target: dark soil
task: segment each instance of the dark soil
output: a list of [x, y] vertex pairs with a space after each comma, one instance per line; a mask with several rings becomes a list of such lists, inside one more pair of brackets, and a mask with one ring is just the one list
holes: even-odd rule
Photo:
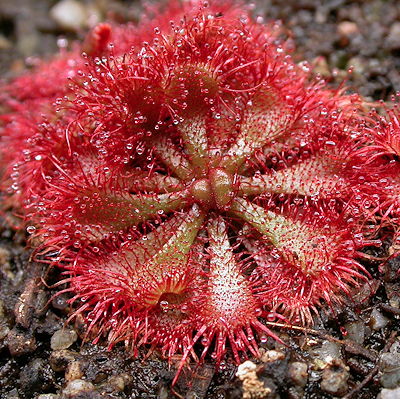
[[[132, 359], [121, 344], [109, 352], [100, 344], [83, 343], [82, 336], [85, 327], [78, 321], [73, 325], [67, 324], [69, 309], [65, 296], [53, 296], [60, 288], [50, 288], [60, 278], [58, 271], [30, 261], [30, 250], [26, 248], [24, 231], [13, 232], [3, 218], [0, 228], [0, 397], [5, 399], [110, 398], [152, 398], [165, 399], [177, 395], [190, 399], [238, 399], [243, 397], [242, 382], [235, 375], [237, 368], [228, 360], [220, 372], [216, 374], [210, 358], [202, 367], [184, 373], [173, 393], [170, 387], [179, 359], [170, 363], [160, 360], [155, 351], [146, 361]], [[367, 399], [376, 398], [383, 388], [392, 389], [400, 386], [400, 346], [397, 336], [400, 329], [400, 260], [394, 259], [378, 270], [378, 262], [364, 262], [373, 277], [362, 290], [354, 294], [345, 308], [322, 312], [313, 330], [303, 331], [279, 328], [275, 329], [286, 343], [287, 347], [269, 341], [262, 343], [263, 359], [253, 361], [257, 366], [257, 380], [272, 391], [267, 398], [318, 399], [339, 397]], [[396, 0], [347, 1], [343, 0], [259, 0], [255, 5], [255, 14], [262, 15], [266, 21], [280, 19], [293, 35], [297, 59], [315, 65], [315, 70], [335, 84], [348, 77], [350, 86], [370, 100], [387, 100], [400, 89], [400, 3]], [[4, 78], [19, 73], [37, 57], [48, 56], [56, 51], [60, 38], [79, 39], [85, 34], [85, 26], [67, 30], [50, 18], [49, 10], [58, 2], [54, 0], [0, 0], [0, 72]], [[126, 1], [89, 0], [80, 2], [100, 19], [110, 18], [122, 22], [140, 19], [141, 8], [138, 3]], [[62, 350], [54, 344], [59, 330], [74, 337]], [[388, 244], [370, 256], [381, 256], [386, 253]], [[261, 391], [246, 398], [264, 398]]]

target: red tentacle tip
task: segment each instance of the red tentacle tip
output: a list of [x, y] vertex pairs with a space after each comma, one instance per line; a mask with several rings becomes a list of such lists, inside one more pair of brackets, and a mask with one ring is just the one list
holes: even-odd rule
[[93, 28], [86, 37], [82, 47], [83, 52], [90, 56], [95, 57], [99, 57], [107, 53], [109, 42], [110, 44], [112, 33], [112, 28], [110, 24], [106, 23], [100, 23]]

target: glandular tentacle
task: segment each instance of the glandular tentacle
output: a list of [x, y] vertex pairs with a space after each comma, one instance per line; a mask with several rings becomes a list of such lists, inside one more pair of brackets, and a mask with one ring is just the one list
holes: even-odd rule
[[198, 116], [199, 117], [187, 118], [176, 127], [183, 140], [185, 151], [193, 168], [196, 175], [198, 176], [202, 176], [207, 168], [209, 161], [208, 146], [207, 131], [203, 114]]
[[318, 197], [322, 199], [331, 198], [343, 198], [347, 196], [351, 188], [351, 183], [345, 174], [346, 170], [342, 162], [336, 161], [329, 157], [317, 156], [278, 171], [271, 170], [270, 174], [256, 174], [251, 177], [239, 177], [239, 191], [240, 195], [258, 195], [268, 193], [294, 195], [298, 195], [308, 197]]
[[[311, 217], [307, 215], [299, 218], [287, 216], [266, 210], [262, 207], [251, 203], [241, 198], [234, 201], [232, 208], [233, 213], [247, 222], [260, 233], [265, 236], [268, 240], [278, 251], [281, 257], [308, 276], [317, 275], [327, 268], [331, 267], [339, 253], [355, 255], [355, 247], [350, 234], [343, 235], [341, 230], [336, 230], [333, 226], [329, 229], [321, 225]], [[325, 221], [328, 222], [328, 216]]]
[[265, 145], [283, 134], [293, 121], [293, 111], [285, 102], [273, 88], [265, 86], [261, 88], [248, 102], [244, 112], [243, 119], [240, 126], [240, 131], [235, 141], [225, 154], [222, 166], [231, 172], [236, 172], [247, 159], [251, 159], [256, 151], [262, 149]]
[[194, 173], [193, 168], [190, 164], [188, 160], [184, 155], [180, 149], [172, 142], [171, 138], [168, 138], [165, 134], [152, 139], [150, 143], [153, 147], [156, 155], [159, 159], [171, 172], [175, 176], [184, 181], [191, 181], [194, 177]]
[[172, 176], [162, 174], [157, 172], [145, 171], [140, 170], [130, 173], [125, 178], [129, 183], [128, 189], [130, 193], [141, 193], [139, 192], [148, 193], [168, 193], [181, 191], [184, 189], [184, 185], [179, 179]]

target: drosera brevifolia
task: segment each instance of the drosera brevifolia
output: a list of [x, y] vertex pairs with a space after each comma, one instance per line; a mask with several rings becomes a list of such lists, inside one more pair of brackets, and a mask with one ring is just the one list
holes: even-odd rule
[[25, 227], [36, 247], [36, 259], [61, 267], [64, 273], [59, 285], [67, 284], [74, 310], [71, 318], [81, 314], [87, 322], [87, 335], [95, 341], [105, 337], [110, 347], [122, 341], [135, 356], [139, 347], [157, 348], [168, 359], [181, 354], [179, 372], [189, 358], [201, 363], [209, 355], [218, 367], [228, 353], [238, 365], [246, 356], [259, 356], [259, 344], [265, 337], [280, 338], [264, 322], [278, 320], [297, 326], [310, 326], [321, 307], [339, 307], [353, 290], [368, 280], [369, 275], [361, 263], [364, 246], [378, 246], [382, 226], [393, 236], [398, 222], [398, 143], [393, 146], [393, 122], [398, 122], [395, 111], [390, 111], [388, 120], [369, 113], [361, 97], [330, 86], [305, 63], [294, 63], [279, 24], [265, 25], [252, 19], [246, 7], [227, 1], [209, 3], [194, 1], [172, 1], [136, 26], [101, 23], [91, 31], [82, 45], [61, 54], [2, 86], [1, 149], [5, 206], [24, 216]]

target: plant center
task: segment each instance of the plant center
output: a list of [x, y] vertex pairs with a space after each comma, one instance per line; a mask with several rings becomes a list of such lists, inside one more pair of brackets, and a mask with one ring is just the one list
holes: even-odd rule
[[211, 168], [205, 172], [204, 177], [198, 179], [191, 184], [190, 189], [192, 195], [203, 207], [210, 208], [215, 208], [221, 210], [228, 210], [235, 195], [234, 188], [234, 178], [232, 174], [221, 168]]

